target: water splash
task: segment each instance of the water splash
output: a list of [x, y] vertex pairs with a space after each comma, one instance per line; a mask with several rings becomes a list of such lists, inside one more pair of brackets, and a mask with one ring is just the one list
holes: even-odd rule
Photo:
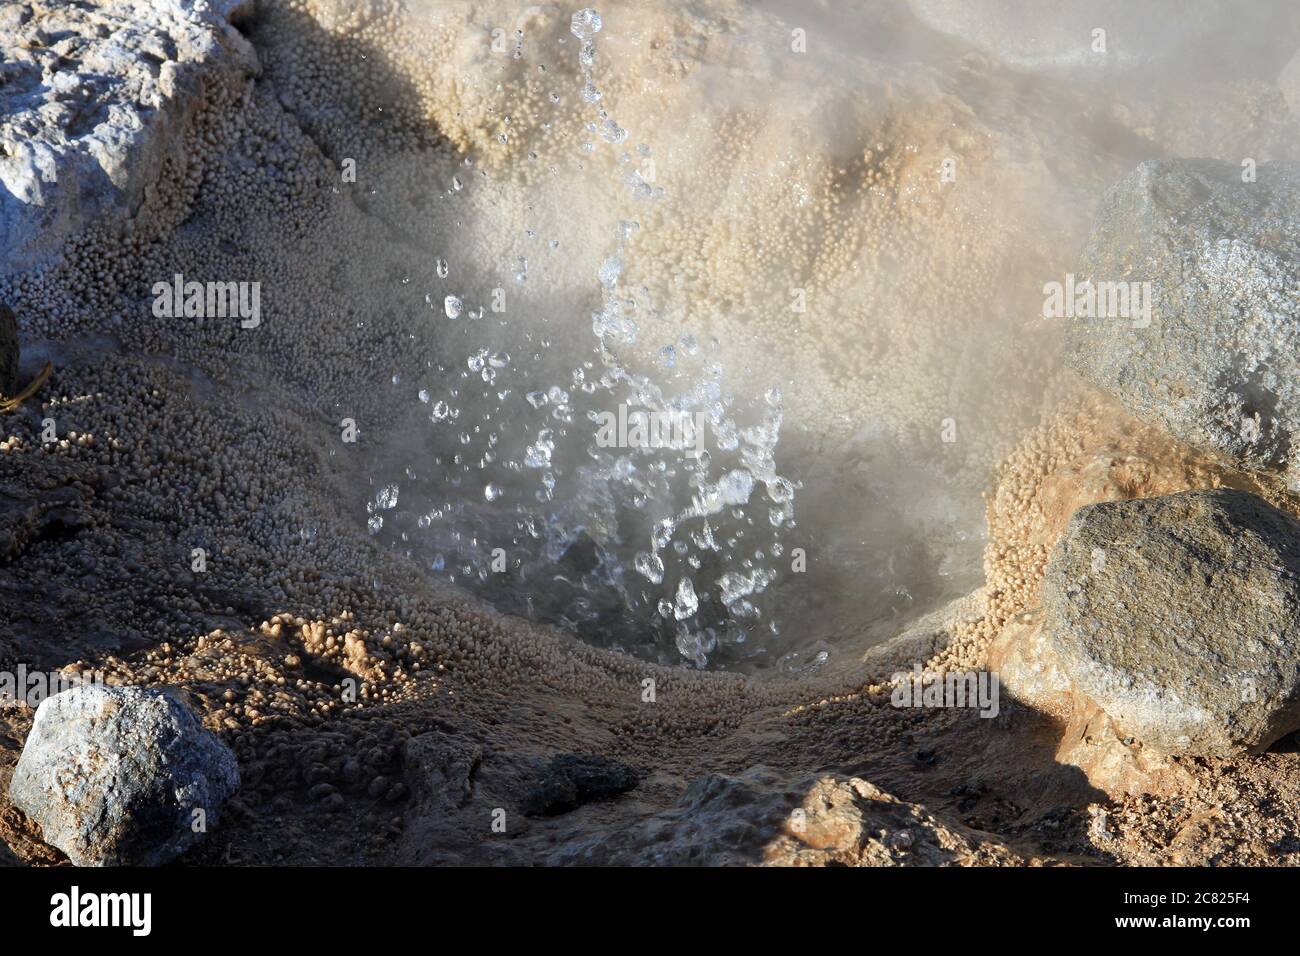
[[[683, 658], [699, 666], [780, 650], [772, 645], [780, 627], [763, 600], [794, 519], [795, 484], [779, 474], [774, 461], [783, 415], [780, 392], [773, 389], [755, 403], [728, 392], [720, 342], [685, 336], [651, 351], [661, 359], [651, 371], [637, 371], [638, 316], [654, 312], [646, 290], [625, 287], [641, 225], [631, 218], [616, 222], [610, 249], [593, 267], [598, 306], [591, 314], [590, 342], [575, 352], [554, 349], [547, 336], [517, 317], [500, 325], [518, 341], [509, 351], [484, 342], [472, 323], [455, 323], [458, 337], [470, 336], [472, 345], [461, 365], [429, 362], [432, 380], [417, 392], [422, 407], [428, 407], [430, 461], [408, 470], [400, 501], [397, 483], [386, 484], [372, 509], [371, 530], [399, 542], [433, 572], [480, 590], [501, 608], [568, 625], [585, 638], [670, 662]], [[588, 129], [605, 148], [619, 148], [630, 136], [605, 109], [595, 75], [601, 18], [594, 9], [575, 12], [569, 29], [580, 42], [581, 98], [594, 109]], [[619, 174], [633, 201], [653, 202], [665, 194], [634, 171]], [[442, 299], [448, 320], [483, 315], [450, 293]], [[526, 281], [530, 267], [522, 256], [505, 268], [519, 283]], [[446, 259], [437, 257], [432, 268], [440, 281], [452, 275]], [[622, 152], [617, 168], [626, 169], [631, 156]]]

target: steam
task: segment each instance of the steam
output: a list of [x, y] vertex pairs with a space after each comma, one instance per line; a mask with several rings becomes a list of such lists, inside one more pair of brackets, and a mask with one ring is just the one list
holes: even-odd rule
[[[417, 16], [462, 39], [432, 85], [460, 145], [450, 160], [421, 155], [410, 178], [437, 184], [425, 270], [400, 277], [423, 297], [434, 346], [394, 384], [395, 437], [372, 469], [371, 530], [436, 576], [476, 590], [502, 609], [565, 625], [587, 640], [668, 662], [710, 666], [805, 669], [892, 634], [913, 616], [979, 585], [984, 491], [999, 460], [1036, 417], [1056, 365], [1058, 326], [1043, 319], [1043, 284], [1066, 278], [1103, 190], [1140, 160], [1171, 153], [1269, 158], [1296, 130], [1281, 122], [1244, 124], [1235, 105], [1261, 83], [1259, 58], [1240, 57], [1231, 82], [1195, 88], [1169, 47], [1210, 41], [1173, 37], [1120, 71], [1065, 60], [1045, 68], [1028, 50], [996, 60], [996, 18], [972, 22], [919, 3], [917, 17], [898, 4], [835, 5], [771, 4], [701, 13], [646, 2], [564, 13], [503, 3], [481, 7], [472, 24], [439, 6]], [[1226, 51], [1259, 50], [1261, 29], [1256, 21], [1221, 40]], [[505, 25], [505, 53], [483, 53], [494, 26]], [[1122, 17], [1109, 39], [1129, 43]], [[1073, 36], [1069, 16], [1050, 37]], [[791, 48], [800, 29], [807, 51]]]
[[[500, 348], [478, 328], [503, 305], [504, 291], [494, 290], [493, 301], [471, 306], [455, 292], [441, 296], [443, 318], [458, 327], [446, 354], [466, 353], [463, 367], [442, 389], [423, 387], [417, 397], [429, 407], [429, 443], [447, 451], [378, 490], [369, 508], [371, 531], [399, 537], [433, 571], [483, 591], [499, 605], [564, 623], [593, 638], [611, 633], [637, 640], [632, 649], [703, 666], [720, 646], [741, 647], [758, 627], [775, 637], [780, 627], [762, 608], [763, 594], [778, 574], [774, 561], [785, 553], [781, 535], [794, 527], [795, 484], [777, 472], [775, 458], [783, 418], [780, 391], [774, 387], [753, 403], [728, 391], [717, 339], [702, 344], [690, 333], [658, 346], [656, 363], [643, 373], [621, 357], [639, 342], [639, 316], [655, 309], [647, 289], [626, 289], [621, 281], [641, 225], [632, 218], [612, 223], [613, 241], [592, 272], [599, 305], [590, 315], [591, 338], [570, 337], [563, 346], [529, 331], [530, 315], [514, 315], [497, 323], [512, 345]], [[601, 20], [595, 9], [574, 13], [570, 31], [580, 44], [581, 100], [592, 107], [584, 155], [600, 147], [618, 150], [616, 173], [632, 203], [657, 203], [666, 193], [630, 168], [629, 133], [604, 109], [594, 73]], [[529, 281], [529, 259], [517, 259], [515, 285]], [[436, 276], [452, 279], [451, 267], [440, 256]], [[641, 142], [635, 155], [649, 157], [652, 147]], [[454, 430], [458, 449], [446, 439]]]

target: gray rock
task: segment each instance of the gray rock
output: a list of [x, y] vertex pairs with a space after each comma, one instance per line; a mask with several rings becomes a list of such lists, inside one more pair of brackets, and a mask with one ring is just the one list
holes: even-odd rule
[[11, 309], [0, 302], [0, 399], [16, 394], [18, 388], [19, 360], [20, 354], [16, 319]]
[[146, 231], [154, 190], [169, 162], [185, 167], [185, 134], [217, 84], [238, 90], [257, 67], [255, 51], [228, 21], [246, 12], [248, 4], [224, 0], [91, 0], [75, 4], [39, 4], [28, 1], [7, 4], [0, 25], [0, 274], [6, 275], [45, 265], [58, 256], [67, 238], [92, 224], [109, 229]]
[[1300, 521], [1246, 492], [1222, 489], [1089, 505], [1075, 513], [1048, 566], [1043, 584], [1044, 632], [1066, 677], [1124, 730], [1148, 746], [1169, 754], [1223, 756], [1260, 752], [1282, 736], [1300, 727]]
[[1203, 160], [1145, 162], [1110, 191], [1101, 205], [1077, 281], [1151, 283], [1151, 319], [1146, 325], [1130, 306], [1130, 318], [1066, 318], [1066, 363], [1119, 400], [1136, 415], [1201, 449], [1215, 451], [1246, 468], [1281, 471], [1293, 482], [1300, 476], [1300, 223], [1300, 164], [1278, 162], [1259, 165], [1255, 183], [1243, 183], [1240, 165]]
[[[1140, 5], [1127, 0], [1059, 0], [1050, 4], [1036, 0], [911, 0], [912, 11], [926, 25], [963, 41], [1017, 69], [1032, 72], [1097, 71], [1099, 76], [1174, 59], [1192, 46], [1231, 26], [1232, 3], [1227, 0], [1145, 0]], [[1105, 53], [1093, 50], [1094, 29], [1105, 29]]]
[[[45, 841], [63, 851], [76, 866], [159, 865], [179, 855], [216, 824], [222, 804], [239, 786], [235, 756], [172, 695], [149, 689], [86, 684], [42, 701], [10, 783], [10, 802], [40, 826]], [[203, 810], [205, 827], [197, 833], [195, 810]]]

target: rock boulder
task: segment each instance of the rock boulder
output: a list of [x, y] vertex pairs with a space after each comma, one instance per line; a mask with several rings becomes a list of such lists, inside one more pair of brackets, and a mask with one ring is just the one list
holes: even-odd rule
[[46, 4], [24, 0], [6, 4], [0, 18], [0, 275], [43, 266], [57, 256], [68, 238], [91, 224], [114, 229], [143, 227], [156, 186], [170, 164], [174, 173], [186, 167], [184, 136], [216, 88], [239, 89], [256, 68], [256, 52], [230, 24], [252, 6], [247, 0], [92, 0], [79, 3]]
[[1277, 162], [1257, 166], [1255, 182], [1244, 182], [1242, 166], [1206, 160], [1145, 162], [1108, 193], [1097, 216], [1077, 281], [1150, 284], [1150, 318], [1066, 318], [1066, 363], [1121, 402], [1132, 413], [1200, 449], [1216, 452], [1244, 468], [1284, 472], [1293, 483], [1300, 478], [1300, 229], [1300, 164]]
[[1224, 489], [1088, 505], [1074, 515], [1049, 564], [1043, 584], [1043, 636], [1065, 677], [1127, 733], [1162, 753], [1223, 757], [1258, 752], [1300, 726], [1300, 521], [1246, 492]]
[[76, 866], [160, 865], [199, 841], [217, 821], [222, 804], [239, 786], [235, 756], [172, 695], [151, 689], [86, 684], [42, 700], [11, 781], [9, 795], [13, 804], [40, 826], [44, 841], [62, 850]]

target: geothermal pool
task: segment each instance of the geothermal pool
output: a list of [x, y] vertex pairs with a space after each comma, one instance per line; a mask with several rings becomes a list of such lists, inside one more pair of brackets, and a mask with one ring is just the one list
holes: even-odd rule
[[[92, 674], [86, 719], [14, 692], [0, 719], [0, 840], [8, 862], [507, 864], [1087, 865], [1298, 862], [1297, 684], [1296, 305], [1300, 13], [1291, 2], [924, 0], [855, 3], [613, 0], [593, 8], [500, 0], [92, 0], [52, 5], [19, 0], [0, 8], [0, 414], [0, 674]], [[208, 790], [203, 807], [181, 806], [165, 754], [183, 740]], [[74, 794], [62, 780], [106, 780]]]

